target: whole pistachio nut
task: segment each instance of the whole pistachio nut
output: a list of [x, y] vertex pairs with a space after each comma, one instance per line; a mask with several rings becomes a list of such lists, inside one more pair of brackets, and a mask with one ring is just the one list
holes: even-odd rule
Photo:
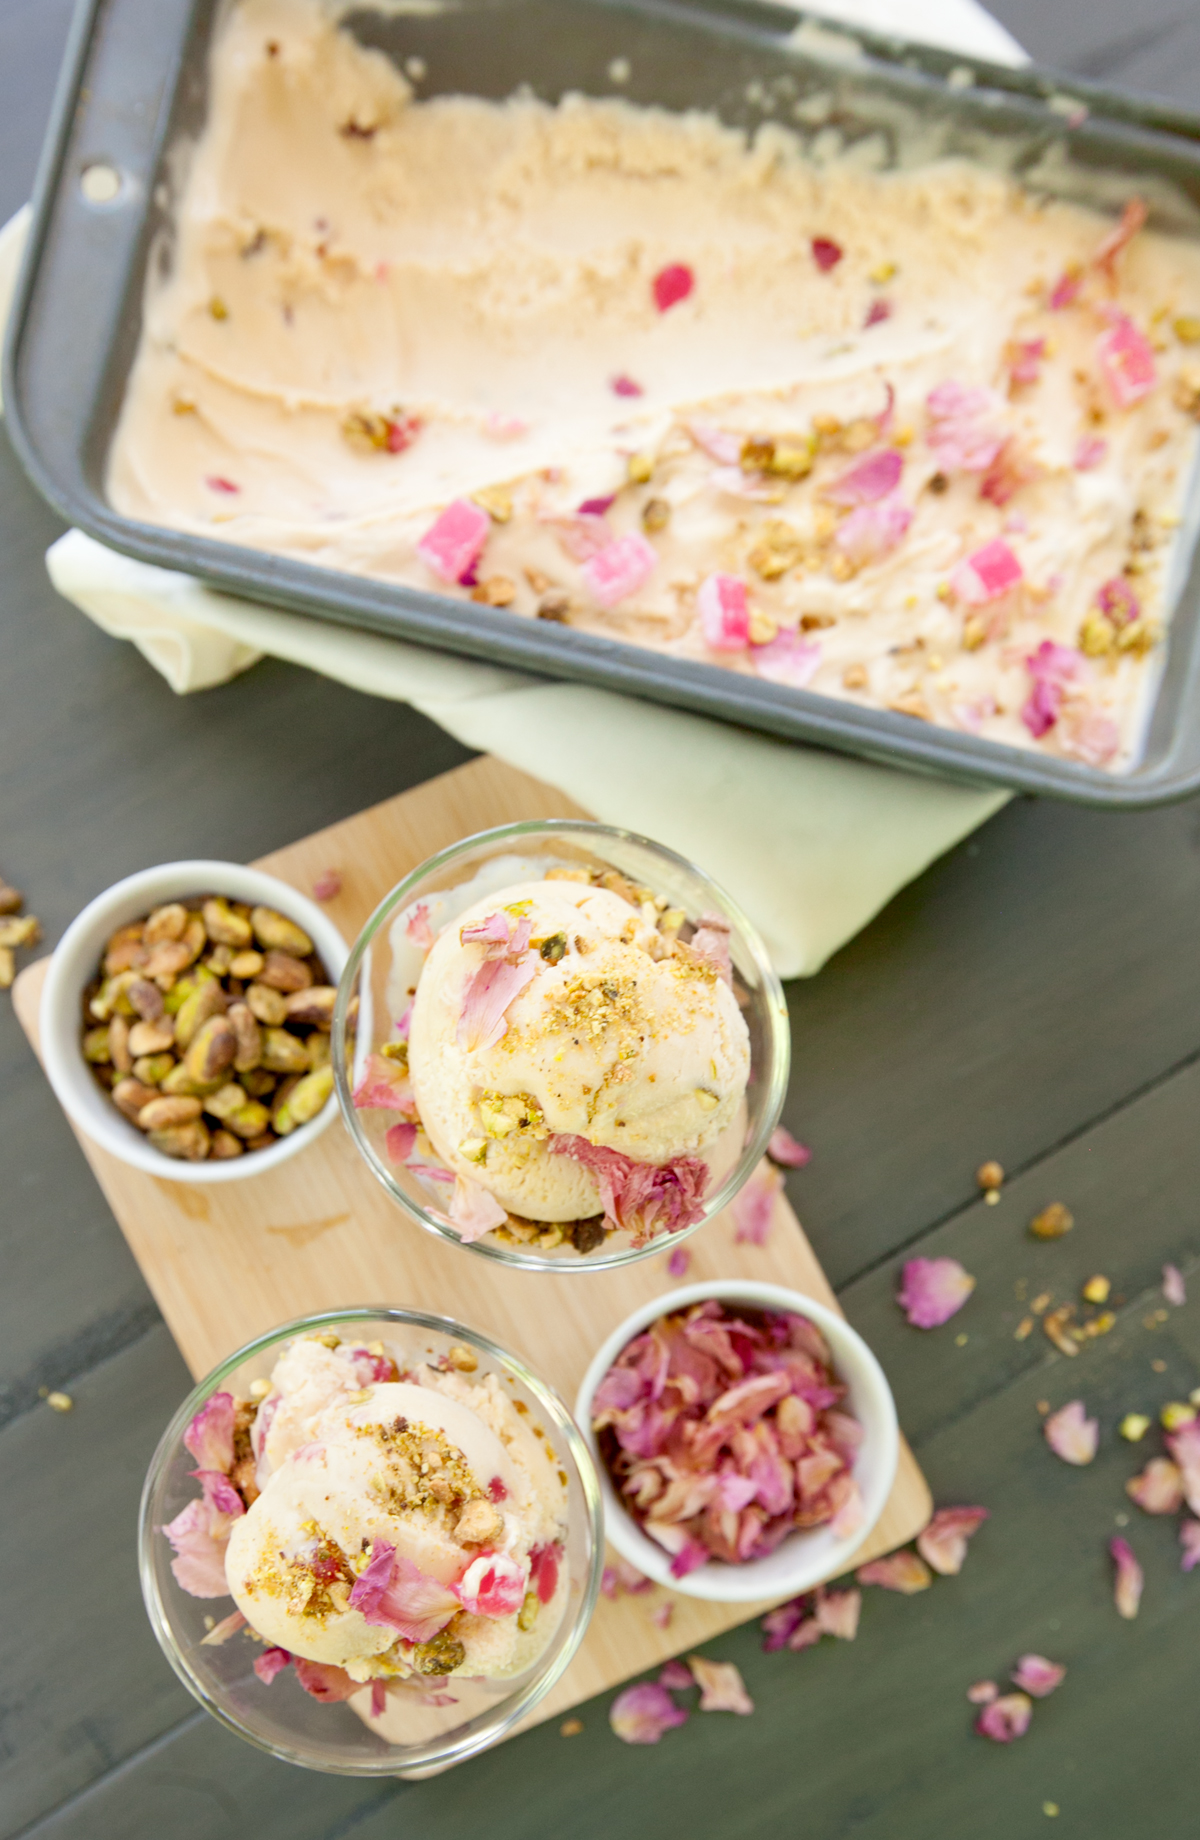
[[153, 911], [144, 924], [143, 935], [144, 943], [151, 946], [168, 941], [178, 941], [182, 939], [188, 922], [188, 911], [182, 903], [175, 902], [161, 906]]
[[130, 1047], [131, 1030], [129, 1022], [126, 1017], [118, 1012], [113, 1015], [109, 1024], [109, 1055], [114, 1068], [122, 1074], [132, 1073], [133, 1057]]
[[20, 916], [0, 917], [0, 946], [16, 949], [28, 948], [38, 943], [43, 935], [40, 923], [36, 916], [28, 915]]
[[204, 961], [217, 978], [223, 978], [228, 973], [233, 956], [233, 950], [227, 945], [220, 944], [214, 947]]
[[271, 1128], [279, 1135], [286, 1135], [295, 1129], [295, 1124], [287, 1110], [287, 1105], [292, 1093], [300, 1083], [301, 1075], [294, 1074], [281, 1081], [273, 1100], [270, 1119]]
[[255, 949], [237, 952], [229, 963], [229, 974], [243, 981], [251, 981], [257, 977], [265, 962], [264, 955]]
[[264, 1031], [263, 1042], [262, 1064], [268, 1071], [285, 1074], [306, 1072], [309, 1067], [307, 1045], [303, 1040], [282, 1028], [269, 1027]]
[[314, 1071], [331, 1064], [332, 1047], [330, 1035], [323, 1031], [315, 1031], [307, 1039], [306, 1046], [308, 1051], [310, 1068]]
[[333, 1072], [331, 1064], [302, 1077], [273, 1115], [274, 1128], [279, 1135], [286, 1135], [296, 1128], [309, 1122], [321, 1111], [333, 1091]]
[[123, 971], [145, 965], [150, 954], [143, 940], [144, 923], [138, 922], [119, 929], [112, 935], [107, 944], [103, 964], [104, 975], [111, 977]]
[[155, 1055], [170, 1051], [175, 1046], [175, 1035], [170, 1019], [165, 1017], [150, 1021], [139, 1021], [133, 1024], [129, 1031], [129, 1046], [131, 1054], [136, 1057]]
[[249, 985], [245, 993], [245, 1001], [258, 1021], [268, 1026], [277, 1028], [283, 1024], [287, 1014], [284, 994], [256, 981]]
[[210, 1154], [211, 1138], [207, 1127], [201, 1119], [189, 1123], [166, 1128], [149, 1133], [148, 1140], [154, 1147], [166, 1155], [180, 1160], [197, 1161], [204, 1160]]
[[327, 985], [315, 985], [310, 988], [293, 992], [285, 998], [288, 1023], [314, 1024], [323, 1029], [331, 1027], [337, 992], [335, 987]]
[[237, 1044], [235, 1031], [225, 1015], [219, 1014], [210, 1017], [202, 1024], [188, 1047], [183, 1063], [192, 1078], [200, 1082], [211, 1082], [232, 1065]]
[[255, 937], [265, 951], [278, 950], [298, 958], [306, 958], [314, 951], [313, 942], [297, 924], [276, 910], [263, 906], [257, 906], [252, 910], [251, 921]]
[[253, 937], [250, 922], [233, 911], [225, 897], [214, 897], [203, 903], [202, 916], [209, 938], [218, 944], [223, 944], [238, 949], [249, 946]]
[[226, 1128], [244, 1141], [249, 1142], [262, 1136], [268, 1129], [270, 1122], [270, 1114], [266, 1106], [259, 1101], [251, 1100], [235, 1112], [230, 1114], [222, 1121]]
[[272, 1131], [269, 1128], [252, 1139], [246, 1140], [246, 1149], [250, 1152], [256, 1152], [271, 1147], [277, 1140]]
[[175, 1064], [161, 1082], [161, 1091], [173, 1096], [208, 1097], [226, 1083], [226, 1075], [223, 1070], [212, 1079], [205, 1081], [196, 1080], [190, 1073], [185, 1063], [181, 1061]]
[[241, 1082], [252, 1098], [261, 1099], [274, 1092], [277, 1082], [277, 1077], [260, 1066], [242, 1073]]
[[164, 997], [157, 985], [144, 977], [136, 977], [128, 984], [127, 991], [128, 999], [133, 1009], [143, 1021], [152, 1022], [164, 1015]]
[[134, 1014], [128, 995], [128, 990], [136, 975], [133, 971], [124, 971], [106, 979], [97, 995], [91, 999], [89, 1006], [91, 1015], [98, 1021], [107, 1022], [118, 1011], [128, 1017]]
[[133, 1071], [134, 1077], [149, 1086], [158, 1086], [166, 1079], [176, 1064], [173, 1054], [163, 1052], [147, 1055], [134, 1060]]
[[160, 984], [160, 988], [168, 991], [181, 972], [187, 968], [195, 956], [183, 940], [166, 940], [151, 947], [145, 966], [145, 974]]
[[213, 1160], [229, 1160], [243, 1154], [244, 1146], [240, 1140], [228, 1130], [220, 1129], [212, 1134], [211, 1145], [211, 1156]]
[[187, 947], [189, 954], [188, 963], [194, 962], [200, 955], [207, 943], [207, 933], [202, 919], [199, 914], [191, 914], [188, 920], [181, 943]]
[[0, 947], [0, 989], [9, 989], [14, 982], [16, 974], [16, 965], [15, 954], [11, 948]]
[[203, 1109], [200, 1099], [194, 1097], [160, 1096], [151, 1100], [139, 1115], [137, 1122], [142, 1129], [149, 1131], [161, 1130], [189, 1123], [199, 1118]]
[[314, 983], [311, 969], [303, 960], [281, 951], [273, 949], [266, 953], [264, 964], [257, 981], [263, 985], [286, 994], [305, 990]]
[[159, 1096], [154, 1088], [144, 1085], [135, 1078], [127, 1078], [119, 1081], [112, 1087], [112, 1098], [120, 1110], [132, 1121], [136, 1123], [145, 1106]]
[[182, 1052], [186, 1050], [203, 1025], [212, 1018], [225, 1013], [228, 1004], [222, 986], [216, 978], [202, 983], [186, 997], [175, 1018], [173, 1030], [174, 1045]]
[[222, 1121], [248, 1103], [248, 1095], [240, 1084], [230, 1081], [205, 1100], [203, 1109], [210, 1115]]
[[259, 1025], [248, 1005], [244, 1002], [235, 1002], [228, 1011], [228, 1018], [235, 1032], [237, 1043], [233, 1065], [239, 1073], [249, 1072], [259, 1065], [262, 1055], [262, 1037]]
[[166, 993], [163, 999], [165, 1011], [169, 1015], [176, 1015], [186, 1000], [202, 983], [215, 981], [216, 974], [208, 967], [199, 963], [186, 972]]
[[102, 1025], [86, 1031], [83, 1041], [84, 1058], [93, 1065], [108, 1064], [111, 1060], [109, 1045], [109, 1029], [107, 1025]]

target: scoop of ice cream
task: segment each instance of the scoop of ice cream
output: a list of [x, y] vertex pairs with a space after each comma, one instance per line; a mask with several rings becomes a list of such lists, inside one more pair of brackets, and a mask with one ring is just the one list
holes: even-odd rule
[[[639, 910], [617, 893], [572, 879], [522, 882], [484, 898], [443, 931], [430, 952], [416, 990], [409, 1041], [409, 1069], [422, 1124], [440, 1156], [457, 1175], [484, 1186], [505, 1208], [527, 1219], [563, 1222], [603, 1212], [602, 1185], [595, 1169], [555, 1143], [566, 1138], [657, 1167], [680, 1157], [703, 1158], [737, 1117], [749, 1074], [749, 1036], [734, 996], [712, 961], [663, 935], [653, 908]], [[507, 929], [511, 935], [512, 995], [498, 1020], [481, 998]]]
[[[284, 1353], [262, 1410], [276, 1406], [265, 1443], [265, 1486], [229, 1535], [226, 1577], [237, 1605], [259, 1636], [296, 1656], [346, 1668], [357, 1678], [415, 1672], [490, 1674], [505, 1670], [528, 1644], [518, 1621], [533, 1573], [562, 1534], [566, 1497], [562, 1481], [491, 1375], [476, 1383], [423, 1367], [415, 1378], [346, 1390], [342, 1375], [353, 1371], [342, 1352], [302, 1339]], [[308, 1431], [307, 1442], [274, 1435], [280, 1422]], [[304, 1417], [302, 1407], [332, 1393], [334, 1400]]]

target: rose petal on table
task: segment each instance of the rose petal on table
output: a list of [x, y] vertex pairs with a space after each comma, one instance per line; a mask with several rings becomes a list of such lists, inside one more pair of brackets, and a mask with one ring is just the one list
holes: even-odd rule
[[811, 1161], [812, 1155], [811, 1149], [797, 1140], [784, 1126], [778, 1125], [768, 1141], [767, 1154], [773, 1163], [790, 1168], [803, 1168]]
[[609, 1717], [610, 1726], [617, 1737], [627, 1744], [647, 1745], [658, 1743], [665, 1732], [686, 1722], [689, 1713], [674, 1702], [665, 1688], [656, 1682], [643, 1682], [624, 1690], [611, 1705]]
[[815, 1615], [805, 1618], [788, 1637], [786, 1645], [791, 1652], [800, 1652], [820, 1642], [825, 1632], [817, 1618]]
[[692, 1672], [680, 1658], [673, 1658], [664, 1665], [658, 1676], [658, 1684], [672, 1691], [690, 1690], [694, 1684]]
[[972, 1684], [967, 1690], [966, 1696], [971, 1703], [981, 1705], [987, 1705], [995, 1701], [999, 1696], [999, 1687], [995, 1681], [988, 1679], [983, 1679]]
[[976, 1721], [975, 1729], [980, 1734], [998, 1743], [1009, 1743], [1026, 1733], [1032, 1716], [1033, 1702], [1026, 1694], [1018, 1692], [1000, 1696], [983, 1707]]
[[690, 1264], [691, 1255], [686, 1247], [676, 1247], [669, 1256], [667, 1263], [668, 1274], [673, 1278], [680, 1278], [685, 1275]]
[[696, 1683], [701, 1689], [700, 1712], [725, 1711], [745, 1716], [753, 1713], [754, 1705], [745, 1688], [741, 1674], [735, 1664], [715, 1662], [698, 1655], [689, 1655], [687, 1661]]
[[815, 1617], [821, 1632], [843, 1640], [854, 1640], [857, 1634], [863, 1595], [859, 1589], [829, 1590], [818, 1586], [815, 1596]]
[[1119, 1614], [1130, 1621], [1137, 1616], [1144, 1583], [1143, 1570], [1128, 1542], [1119, 1535], [1109, 1541], [1109, 1550], [1116, 1567], [1114, 1586], [1114, 1601]]
[[988, 1517], [991, 1511], [981, 1507], [952, 1507], [937, 1511], [925, 1529], [918, 1535], [916, 1544], [920, 1554], [935, 1571], [943, 1575], [957, 1575], [961, 1570], [967, 1553], [967, 1542]]
[[857, 1569], [856, 1576], [860, 1585], [874, 1585], [906, 1595], [911, 1595], [926, 1589], [932, 1584], [932, 1574], [922, 1558], [910, 1549], [904, 1548], [897, 1552], [864, 1564]]
[[805, 1618], [805, 1598], [797, 1597], [767, 1613], [762, 1619], [760, 1626], [765, 1638], [762, 1645], [765, 1652], [774, 1652], [783, 1648], [794, 1631], [798, 1628]]
[[342, 875], [335, 869], [328, 869], [321, 872], [314, 881], [312, 887], [313, 898], [322, 902], [334, 899], [342, 890]]
[[1168, 1451], [1181, 1471], [1185, 1499], [1193, 1514], [1200, 1516], [1200, 1419], [1192, 1419], [1164, 1438]]
[[783, 1177], [778, 1169], [763, 1158], [734, 1200], [730, 1208], [736, 1225], [735, 1242], [762, 1246], [766, 1244], [772, 1224], [776, 1200], [783, 1188]]
[[975, 1287], [976, 1281], [955, 1258], [942, 1257], [933, 1259], [915, 1258], [905, 1263], [897, 1299], [910, 1324], [923, 1330], [943, 1325], [963, 1306]]
[[1019, 1659], [1011, 1674], [1014, 1685], [1035, 1698], [1044, 1698], [1053, 1692], [1066, 1676], [1066, 1666], [1054, 1663], [1040, 1655], [1029, 1653]]
[[1045, 1419], [1042, 1431], [1051, 1449], [1064, 1462], [1077, 1466], [1083, 1466], [1093, 1461], [1098, 1448], [1099, 1428], [1098, 1420], [1088, 1418], [1082, 1400], [1073, 1400]]
[[1188, 1573], [1200, 1563], [1200, 1520], [1190, 1519], [1185, 1517], [1179, 1526], [1179, 1542], [1184, 1551], [1181, 1561], [1181, 1569]]
[[1174, 1307], [1182, 1307], [1186, 1302], [1186, 1285], [1182, 1274], [1175, 1265], [1168, 1263], [1162, 1267], [1162, 1289], [1165, 1300]]
[[1182, 1473], [1177, 1465], [1167, 1457], [1157, 1457], [1149, 1460], [1142, 1472], [1126, 1481], [1126, 1492], [1139, 1508], [1150, 1514], [1175, 1514], [1182, 1507], [1184, 1498]]

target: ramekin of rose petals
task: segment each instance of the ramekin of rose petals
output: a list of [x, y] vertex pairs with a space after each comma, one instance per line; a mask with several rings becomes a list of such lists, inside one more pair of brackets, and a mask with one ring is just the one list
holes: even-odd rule
[[877, 1521], [891, 1490], [898, 1460], [899, 1438], [894, 1401], [882, 1369], [865, 1342], [839, 1315], [800, 1293], [771, 1284], [727, 1280], [693, 1284], [667, 1293], [628, 1317], [598, 1350], [579, 1389], [574, 1415], [599, 1462], [607, 1539], [640, 1573], [679, 1593], [711, 1601], [750, 1602], [798, 1594], [845, 1569]]

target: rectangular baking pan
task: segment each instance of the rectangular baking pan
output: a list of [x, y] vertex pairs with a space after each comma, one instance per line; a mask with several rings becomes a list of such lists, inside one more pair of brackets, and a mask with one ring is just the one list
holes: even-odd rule
[[[689, 709], [796, 742], [808, 742], [978, 785], [999, 785], [1119, 809], [1165, 802], [1200, 788], [1200, 574], [1194, 528], [1200, 495], [1194, 487], [1165, 658], [1138, 765], [1120, 776], [942, 728], [482, 606], [148, 525], [116, 515], [103, 498], [104, 462], [139, 336], [145, 269], [172, 209], [171, 147], [204, 123], [208, 47], [223, 0], [81, 0], [37, 183], [33, 230], [5, 347], [4, 392], [8, 430], [32, 481], [63, 517], [119, 551], [265, 602], [551, 677], [578, 680]], [[1194, 232], [1200, 210], [1200, 117], [1034, 69], [996, 67], [911, 43], [799, 19], [793, 9], [747, 0], [398, 0], [347, 14], [349, 28], [399, 61], [422, 58], [430, 74], [420, 93], [467, 92], [501, 99], [522, 83], [550, 102], [570, 90], [674, 108], [710, 108], [730, 125], [754, 128], [779, 102], [811, 101], [826, 130], [849, 142], [915, 111], [948, 151], [986, 159], [1003, 143], [1013, 170], [1044, 190], [1085, 197], [1110, 179], [1112, 199], [1136, 189], [1149, 197], [1156, 225]], [[115, 199], [89, 202], [80, 177], [94, 164], [110, 165], [121, 179]], [[626, 59], [633, 75], [617, 87], [608, 68]]]

